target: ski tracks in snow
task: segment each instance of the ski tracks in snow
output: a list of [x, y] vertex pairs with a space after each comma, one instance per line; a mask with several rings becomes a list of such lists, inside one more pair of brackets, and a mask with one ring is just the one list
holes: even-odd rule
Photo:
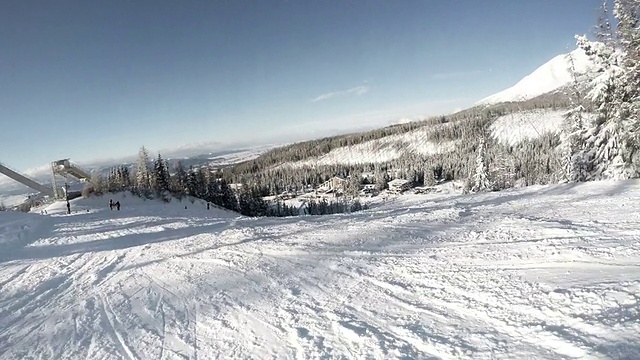
[[[82, 216], [58, 217], [53, 238], [50, 233], [20, 253], [23, 257], [7, 256], [0, 264], [0, 358], [119, 358], [124, 359], [295, 358], [299, 359], [372, 358], [494, 359], [499, 358], [640, 358], [640, 220], [640, 189], [614, 198], [602, 191], [588, 188], [584, 193], [555, 193], [553, 189], [534, 196], [531, 189], [430, 201], [419, 198], [395, 201], [364, 212], [347, 215], [277, 219], [229, 218], [227, 222], [198, 216], [137, 216], [109, 219], [110, 214], [91, 213], [91, 221], [82, 221]], [[593, 208], [597, 204], [606, 210], [596, 217]]]
[[106, 326], [108, 332], [114, 341], [117, 345], [121, 355], [125, 356], [130, 360], [135, 360], [138, 358], [130, 348], [127, 344], [124, 337], [119, 329], [119, 325], [117, 322], [117, 317], [113, 311], [107, 299], [103, 297], [101, 300], [101, 306], [102, 314], [108, 322], [108, 326]]

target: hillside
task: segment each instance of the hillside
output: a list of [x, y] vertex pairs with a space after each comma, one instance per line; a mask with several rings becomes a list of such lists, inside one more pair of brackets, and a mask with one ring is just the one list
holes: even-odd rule
[[107, 198], [72, 201], [73, 215], [64, 215], [64, 204], [48, 208], [49, 216], [0, 212], [0, 359], [32, 358], [36, 359], [251, 358], [439, 358], [443, 359], [548, 358], [640, 358], [637, 294], [640, 290], [640, 219], [636, 216], [640, 211], [640, 182], [626, 182], [547, 186], [469, 196], [403, 196], [366, 212], [351, 215], [271, 219], [247, 218], [195, 204], [161, 203], [120, 196], [123, 211], [108, 211]]
[[[458, 141], [447, 141], [439, 142], [431, 140], [429, 135], [431, 131], [437, 131], [437, 126], [428, 129], [424, 127], [401, 134], [387, 136], [380, 139], [370, 140], [353, 146], [341, 147], [332, 150], [326, 154], [290, 164], [292, 166], [302, 166], [343, 164], [347, 165], [373, 163], [384, 163], [398, 158], [407, 153], [413, 153], [425, 155], [443, 154], [452, 151]], [[444, 124], [439, 127], [445, 127], [448, 124]]]
[[[323, 155], [311, 157], [288, 165], [295, 167], [304, 166], [328, 166], [337, 164], [348, 165], [389, 162], [410, 154], [427, 156], [451, 153], [464, 142], [464, 138], [448, 139], [441, 141], [434, 140], [438, 133], [442, 134], [448, 131], [447, 127], [453, 127], [456, 120], [448, 123], [432, 125], [427, 124], [417, 129], [401, 134], [386, 136], [382, 138], [363, 142], [356, 145], [335, 148]], [[552, 108], [543, 109], [522, 110], [495, 117], [489, 123], [488, 133], [490, 138], [495, 139], [497, 143], [505, 145], [515, 146], [527, 140], [532, 141], [544, 135], [553, 135], [559, 132], [565, 117], [566, 110], [559, 110]]]
[[[361, 133], [344, 135], [295, 144], [271, 150], [256, 159], [239, 164], [225, 171], [223, 175], [229, 182], [252, 184], [263, 196], [276, 194], [291, 187], [298, 189], [307, 185], [316, 186], [334, 176], [348, 177], [352, 174], [375, 174], [367, 180], [402, 178], [412, 180], [417, 185], [430, 184], [438, 180], [450, 180], [467, 181], [475, 170], [476, 147], [481, 137], [488, 138], [488, 157], [491, 167], [507, 173], [508, 181], [500, 180], [501, 186], [525, 185], [554, 183], [561, 177], [559, 144], [560, 140], [558, 134], [570, 101], [563, 97], [541, 96], [524, 102], [500, 104], [484, 107], [476, 107], [453, 114]], [[501, 174], [493, 174], [505, 179]]]
[[387, 127], [366, 132], [342, 135], [294, 144], [271, 150], [256, 158], [233, 167], [224, 174], [229, 182], [252, 184], [254, 190], [264, 195], [272, 195], [290, 188], [297, 189], [309, 185], [315, 186], [334, 176], [349, 177], [353, 174], [374, 174], [375, 180], [401, 178], [411, 180], [414, 185], [430, 184], [439, 180], [455, 180], [467, 182], [475, 172], [476, 150], [481, 138], [486, 138], [491, 181], [500, 189], [511, 186], [556, 183], [565, 176], [561, 167], [560, 131], [568, 109], [580, 102], [585, 108], [584, 119], [591, 120], [592, 105], [581, 98], [577, 100], [568, 89], [572, 84], [573, 78], [569, 69], [573, 61], [578, 77], [578, 90], [584, 91], [593, 66], [588, 56], [581, 50], [575, 50], [570, 53], [558, 56], [541, 66], [513, 87], [479, 102], [477, 106], [455, 113]]

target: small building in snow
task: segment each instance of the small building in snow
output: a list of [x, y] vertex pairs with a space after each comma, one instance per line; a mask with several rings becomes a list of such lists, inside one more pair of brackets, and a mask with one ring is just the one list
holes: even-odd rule
[[370, 196], [379, 194], [378, 193], [378, 190], [377, 190], [375, 185], [373, 184], [364, 184], [360, 192], [360, 195], [363, 196], [370, 195]]
[[401, 193], [411, 188], [411, 183], [409, 180], [401, 179], [395, 179], [388, 182], [388, 184], [389, 192], [394, 193]]
[[318, 189], [318, 191], [327, 192], [338, 192], [343, 191], [347, 188], [348, 184], [348, 181], [339, 177], [335, 176], [334, 176], [320, 185]]

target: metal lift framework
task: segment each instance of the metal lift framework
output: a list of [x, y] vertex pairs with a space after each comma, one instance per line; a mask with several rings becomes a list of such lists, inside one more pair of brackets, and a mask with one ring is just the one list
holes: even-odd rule
[[70, 159], [63, 159], [51, 163], [52, 187], [45, 186], [26, 176], [12, 169], [0, 162], [0, 173], [30, 188], [52, 197], [56, 199], [60, 199], [64, 198], [65, 192], [63, 192], [61, 187], [58, 186], [57, 176], [61, 176], [66, 177], [70, 175], [81, 181], [89, 181], [91, 176], [90, 173], [75, 165], [68, 160]]

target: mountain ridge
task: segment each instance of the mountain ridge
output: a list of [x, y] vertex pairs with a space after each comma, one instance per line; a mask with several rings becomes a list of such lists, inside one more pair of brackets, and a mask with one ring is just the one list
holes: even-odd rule
[[572, 59], [576, 75], [581, 76], [587, 74], [592, 70], [594, 65], [591, 59], [586, 55], [582, 49], [576, 49], [568, 53], [559, 55], [539, 67], [531, 73], [523, 78], [511, 87], [484, 98], [475, 103], [474, 105], [493, 105], [505, 102], [515, 102], [528, 100], [557, 90], [571, 83], [574, 79], [571, 69], [572, 67]]

